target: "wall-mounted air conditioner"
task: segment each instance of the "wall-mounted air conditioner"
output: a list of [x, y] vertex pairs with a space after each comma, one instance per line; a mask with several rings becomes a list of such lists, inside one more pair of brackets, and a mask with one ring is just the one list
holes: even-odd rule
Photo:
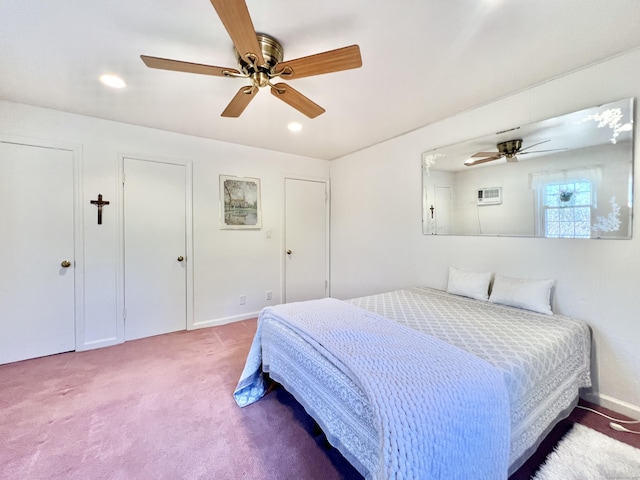
[[490, 188], [483, 188], [478, 190], [477, 195], [477, 205], [493, 205], [502, 203], [501, 187], [494, 187]]

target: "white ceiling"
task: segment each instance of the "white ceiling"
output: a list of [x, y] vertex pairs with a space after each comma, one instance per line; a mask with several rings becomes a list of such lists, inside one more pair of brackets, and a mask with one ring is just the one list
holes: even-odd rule
[[[0, 99], [35, 105], [138, 125], [322, 159], [333, 159], [394, 137], [444, 118], [640, 45], [640, 3], [636, 0], [255, 0], [246, 0], [256, 30], [276, 37], [283, 44], [285, 61], [357, 43], [361, 48], [363, 68], [290, 81], [292, 86], [327, 110], [312, 121], [270, 94], [267, 88], [260, 92], [238, 120], [219, 116], [245, 80], [148, 69], [139, 58], [141, 54], [226, 67], [236, 67], [232, 43], [209, 0], [112, 0], [108, 2], [81, 0], [1, 0], [0, 5]], [[99, 75], [113, 72], [127, 81], [127, 89], [111, 90], [98, 82]], [[286, 124], [298, 120], [304, 129], [296, 134], [287, 131]]]

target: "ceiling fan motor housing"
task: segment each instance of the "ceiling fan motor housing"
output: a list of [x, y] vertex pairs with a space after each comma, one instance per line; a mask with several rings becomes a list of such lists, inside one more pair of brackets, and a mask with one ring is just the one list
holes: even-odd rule
[[241, 58], [239, 52], [234, 49], [239, 66], [242, 72], [256, 80], [258, 86], [262, 87], [267, 85], [270, 77], [275, 71], [275, 67], [283, 58], [283, 49], [280, 43], [273, 37], [269, 35], [261, 33], [257, 33], [256, 35], [265, 63], [263, 66], [256, 66], [246, 59]]
[[517, 139], [498, 143], [497, 146], [499, 152], [508, 158], [513, 158], [520, 150], [522, 146], [522, 139]]

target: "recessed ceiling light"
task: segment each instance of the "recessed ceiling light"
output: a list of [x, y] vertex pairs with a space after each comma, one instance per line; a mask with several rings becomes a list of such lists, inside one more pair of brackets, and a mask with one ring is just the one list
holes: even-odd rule
[[302, 126], [300, 123], [296, 122], [292, 122], [288, 124], [288, 129], [293, 132], [297, 132], [301, 131], [302, 127]]
[[113, 88], [122, 88], [126, 87], [126, 83], [119, 77], [114, 75], [106, 74], [99, 77], [101, 82], [102, 83]]

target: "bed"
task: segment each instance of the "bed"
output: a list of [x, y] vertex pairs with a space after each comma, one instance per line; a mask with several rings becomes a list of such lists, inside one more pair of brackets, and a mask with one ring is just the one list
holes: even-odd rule
[[566, 316], [544, 314], [478, 300], [420, 286], [346, 301], [327, 299], [268, 307], [260, 313], [257, 331], [234, 397], [241, 407], [259, 400], [267, 390], [269, 378], [283, 385], [319, 424], [330, 442], [366, 478], [470, 478], [491, 480], [506, 478], [523, 464], [557, 422], [566, 417], [576, 405], [580, 389], [590, 386], [590, 330], [584, 322]]

